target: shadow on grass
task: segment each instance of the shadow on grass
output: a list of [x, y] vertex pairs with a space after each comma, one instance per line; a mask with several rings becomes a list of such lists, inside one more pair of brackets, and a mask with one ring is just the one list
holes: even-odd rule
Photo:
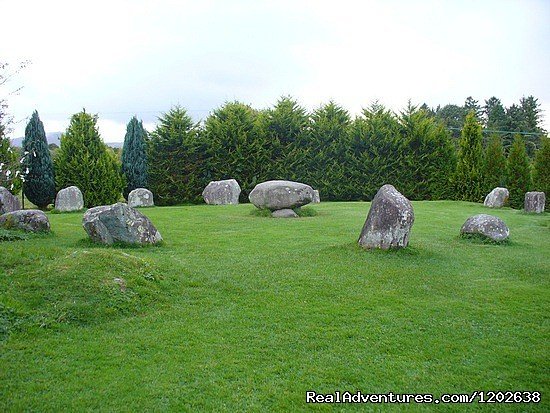
[[53, 237], [55, 233], [51, 232], [41, 232], [35, 233], [16, 230], [12, 230], [0, 229], [0, 242], [25, 241], [25, 240], [34, 239], [46, 238]]
[[[301, 218], [310, 217], [314, 217], [318, 215], [318, 211], [314, 208], [307, 206], [299, 208], [294, 208], [293, 211]], [[250, 211], [249, 215], [256, 217], [261, 217], [272, 218], [272, 211], [268, 209], [260, 209], [256, 208]]]
[[508, 238], [502, 241], [496, 241], [484, 236], [480, 234], [461, 234], [455, 238], [463, 242], [468, 242], [472, 244], [486, 245], [503, 246], [512, 246], [516, 244]]
[[106, 244], [95, 242], [88, 238], [83, 238], [76, 242], [78, 246], [84, 248], [112, 249], [138, 249], [155, 248], [159, 248], [166, 245], [164, 240], [158, 243], [154, 244], [140, 244], [121, 242], [116, 242], [112, 244]]

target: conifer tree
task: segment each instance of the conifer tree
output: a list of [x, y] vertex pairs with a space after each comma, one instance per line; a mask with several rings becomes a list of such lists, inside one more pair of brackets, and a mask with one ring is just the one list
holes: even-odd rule
[[482, 134], [481, 127], [476, 118], [474, 113], [470, 112], [467, 116], [462, 130], [460, 139], [456, 173], [454, 177], [455, 195], [457, 199], [468, 201], [479, 202], [483, 199], [484, 193], [484, 184], [482, 172], [483, 166]]
[[246, 201], [248, 194], [257, 184], [270, 178], [267, 172], [270, 161], [269, 144], [259, 132], [259, 126], [257, 121], [258, 113], [248, 105], [236, 101], [226, 103], [221, 107], [213, 111], [205, 122], [203, 133], [208, 155], [207, 164], [208, 174], [214, 180], [228, 179], [232, 178], [238, 181], [242, 189], [241, 198]]
[[533, 175], [533, 189], [537, 191], [545, 192], [547, 200], [546, 205], [546, 210], [550, 210], [550, 138], [546, 137], [543, 137], [541, 143], [541, 147], [537, 150], [534, 161]]
[[484, 153], [484, 164], [483, 173], [485, 181], [485, 192], [487, 193], [496, 187], [500, 187], [505, 185], [506, 169], [506, 160], [502, 143], [502, 139], [497, 135], [491, 135], [487, 146]]
[[126, 185], [124, 189], [124, 196], [127, 200], [129, 192], [137, 188], [147, 188], [148, 184], [147, 177], [147, 145], [146, 141], [147, 135], [142, 123], [134, 116], [127, 125], [127, 129], [122, 150], [122, 172], [126, 181]]
[[510, 194], [509, 200], [510, 206], [517, 209], [521, 209], [523, 207], [525, 194], [529, 190], [531, 182], [529, 159], [527, 153], [524, 139], [520, 136], [516, 135], [508, 156], [506, 170], [507, 187]]
[[54, 170], [43, 124], [40, 119], [37, 111], [35, 111], [26, 127], [25, 133], [25, 137], [22, 144], [23, 150], [23, 154], [21, 166], [21, 170], [25, 178], [23, 189], [24, 194], [32, 203], [41, 208], [44, 208], [53, 201], [56, 193], [55, 188]]
[[72, 116], [68, 129], [61, 137], [61, 144], [54, 163], [57, 190], [73, 185], [77, 186], [83, 193], [85, 206], [90, 207], [114, 203], [119, 200], [124, 186], [124, 181], [114, 153], [110, 153], [101, 139], [96, 126], [98, 116], [93, 116], [83, 111]]
[[205, 161], [206, 146], [201, 138], [199, 127], [193, 121], [184, 108], [175, 106], [159, 118], [159, 123], [149, 138], [148, 153], [149, 166], [148, 171], [149, 189], [155, 194], [155, 203], [159, 205], [172, 205], [190, 202], [200, 202], [202, 190], [208, 182], [210, 177], [206, 174]]

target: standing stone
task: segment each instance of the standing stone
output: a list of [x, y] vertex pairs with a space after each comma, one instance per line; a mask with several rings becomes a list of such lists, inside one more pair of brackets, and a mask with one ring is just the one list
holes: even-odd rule
[[282, 210], [277, 210], [273, 212], [272, 213], [272, 217], [277, 218], [298, 218], [299, 216], [291, 209], [280, 209]]
[[131, 191], [128, 196], [128, 206], [133, 208], [138, 207], [150, 207], [154, 205], [153, 193], [147, 189], [143, 188], [138, 188]]
[[206, 186], [202, 193], [202, 195], [206, 203], [212, 205], [226, 205], [230, 204], [235, 205], [239, 203], [239, 198], [241, 191], [241, 189], [238, 183], [235, 179], [227, 179], [229, 180], [212, 181]]
[[55, 209], [61, 212], [65, 212], [78, 211], [84, 208], [84, 204], [83, 197], [82, 193], [78, 187], [74, 186], [70, 186], [59, 191], [57, 194], [55, 201]]
[[496, 187], [487, 195], [484, 201], [484, 205], [491, 208], [499, 208], [503, 207], [508, 200], [509, 196], [509, 192], [507, 188]]
[[317, 190], [313, 190], [313, 198], [312, 203], [319, 203], [321, 202], [320, 197], [319, 191]]
[[21, 209], [20, 200], [16, 197], [8, 190], [4, 187], [0, 186], [0, 215], [10, 212], [16, 211]]
[[414, 213], [411, 202], [399, 192], [391, 185], [386, 184], [380, 188], [372, 201], [370, 210], [358, 241], [359, 245], [367, 249], [374, 249], [378, 248], [386, 250], [392, 248], [400, 248], [408, 246], [410, 231], [414, 221]]
[[545, 206], [545, 192], [526, 192], [525, 197], [524, 206], [525, 212], [529, 212], [540, 213], [544, 212]]
[[494, 241], [500, 242], [506, 240], [509, 235], [509, 229], [505, 223], [499, 218], [495, 216], [484, 214], [479, 214], [468, 218], [462, 227], [460, 232], [461, 234], [476, 235], [480, 235]]
[[312, 202], [314, 195], [313, 189], [308, 185], [292, 181], [278, 180], [264, 182], [256, 185], [249, 195], [249, 199], [257, 208], [264, 209], [269, 209], [273, 211], [284, 209], [291, 209], [303, 206]]
[[19, 210], [6, 213], [0, 216], [0, 228], [9, 229], [21, 230], [29, 232], [50, 232], [50, 224], [48, 219], [44, 212], [39, 210]]
[[83, 226], [89, 236], [93, 241], [106, 244], [111, 244], [115, 242], [120, 242], [136, 244], [154, 244], [162, 241], [161, 235], [149, 219], [140, 212], [124, 203], [118, 203], [108, 206], [99, 206], [87, 210], [83, 217]]

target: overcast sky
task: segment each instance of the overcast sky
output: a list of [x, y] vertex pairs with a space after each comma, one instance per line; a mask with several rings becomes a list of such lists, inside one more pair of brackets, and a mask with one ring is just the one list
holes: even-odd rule
[[70, 116], [83, 108], [99, 115], [99, 130], [106, 142], [123, 141], [127, 121], [135, 114], [152, 130], [157, 117], [175, 104], [182, 104], [197, 121], [226, 101], [236, 99], [260, 108], [273, 105], [281, 95], [292, 95], [310, 110], [332, 98], [355, 114], [376, 99], [395, 110], [401, 109], [409, 101], [433, 105], [451, 103], [461, 104], [470, 95], [481, 102], [495, 95], [507, 106], [528, 95], [538, 97], [546, 113], [545, 127], [550, 130], [550, 1], [482, 1], [344, 1], [162, 1], [0, 1], [0, 60], [13, 63], [28, 59], [33, 63], [10, 83], [14, 86], [23, 85], [20, 95], [9, 97], [9, 111], [19, 120], [12, 137], [23, 136], [26, 118], [37, 108], [48, 132], [66, 130]]

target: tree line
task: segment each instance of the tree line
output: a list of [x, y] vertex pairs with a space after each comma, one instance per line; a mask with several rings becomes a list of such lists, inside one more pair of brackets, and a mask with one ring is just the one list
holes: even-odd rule
[[[240, 102], [228, 102], [215, 110], [201, 124], [194, 121], [183, 107], [175, 106], [161, 116], [155, 129], [149, 133], [135, 116], [128, 124], [122, 153], [120, 158], [102, 142], [97, 127], [97, 117], [84, 111], [73, 115], [53, 160], [48, 149], [44, 129], [37, 113], [33, 114], [26, 131], [19, 177], [24, 177], [23, 190], [30, 201], [41, 207], [51, 202], [57, 190], [70, 185], [77, 185], [83, 191], [86, 207], [114, 203], [137, 187], [147, 187], [154, 193], [157, 206], [201, 202], [202, 189], [212, 180], [234, 178], [241, 184], [243, 202], [256, 184], [270, 179], [286, 179], [304, 182], [319, 190], [324, 200], [371, 200], [382, 184], [390, 183], [411, 200], [455, 199], [479, 202], [494, 186], [507, 186], [511, 193], [511, 206], [519, 208], [523, 203], [523, 193], [534, 188], [549, 193], [550, 147], [548, 138], [541, 135], [515, 135], [510, 145], [501, 134], [483, 134], [483, 130], [495, 130], [491, 120], [469, 102], [457, 135], [442, 117], [446, 107], [434, 110], [409, 104], [397, 114], [376, 103], [363, 110], [359, 116], [354, 116], [333, 101], [321, 106], [310, 113], [291, 97], [282, 97], [271, 109], [259, 110]], [[539, 108], [536, 127], [542, 133]], [[528, 147], [533, 147], [531, 158]]]

